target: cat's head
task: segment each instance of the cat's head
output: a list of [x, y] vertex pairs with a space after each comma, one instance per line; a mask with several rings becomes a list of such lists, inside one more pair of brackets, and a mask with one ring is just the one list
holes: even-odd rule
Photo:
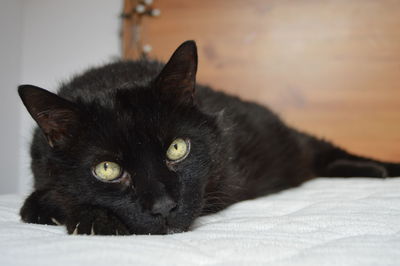
[[[197, 51], [194, 41], [187, 41], [178, 48], [158, 75], [145, 82], [138, 80], [125, 82], [123, 88], [117, 87], [103, 88], [113, 83], [93, 82], [93, 77], [85, 79], [85, 73], [80, 79], [79, 88], [72, 88], [75, 96], [68, 100], [45, 90], [29, 85], [19, 86], [19, 93], [24, 104], [43, 133], [34, 140], [32, 153], [34, 174], [42, 181], [36, 185], [57, 190], [71, 200], [71, 205], [88, 204], [107, 208], [116, 214], [128, 227], [131, 233], [140, 234], [160, 234], [187, 230], [194, 220], [202, 211], [204, 194], [213, 168], [213, 157], [217, 152], [218, 129], [214, 117], [201, 112], [195, 102], [195, 79], [197, 67]], [[101, 69], [110, 76], [109, 80], [119, 80], [118, 74], [113, 75], [113, 65]]]

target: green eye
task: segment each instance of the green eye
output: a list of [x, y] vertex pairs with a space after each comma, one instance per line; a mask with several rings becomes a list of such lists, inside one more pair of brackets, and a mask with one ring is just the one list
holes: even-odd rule
[[172, 142], [167, 151], [166, 155], [169, 160], [177, 162], [178, 161], [180, 161], [186, 158], [186, 157], [189, 153], [190, 149], [190, 145], [189, 142], [181, 138], [177, 138], [179, 139], [176, 139]]
[[103, 181], [112, 181], [116, 179], [122, 175], [122, 169], [117, 163], [106, 161], [100, 163], [94, 167], [94, 173], [97, 178]]

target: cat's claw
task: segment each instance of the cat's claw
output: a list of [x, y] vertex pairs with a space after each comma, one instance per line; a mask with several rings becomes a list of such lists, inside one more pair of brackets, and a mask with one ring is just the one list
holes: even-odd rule
[[91, 230], [91, 234], [89, 235], [95, 235], [94, 226], [94, 224], [92, 224]]
[[78, 229], [79, 223], [77, 223], [73, 232], [72, 231], [72, 235], [77, 235], [78, 233]]
[[67, 220], [66, 224], [68, 233], [74, 235], [82, 234], [91, 235], [128, 235], [130, 234], [128, 230], [124, 224], [120, 220], [120, 219], [110, 212], [104, 209], [90, 207], [86, 207], [81, 209], [77, 212], [73, 213], [70, 217], [74, 217]]
[[56, 225], [62, 225], [62, 223], [61, 223], [53, 217], [51, 218], [50, 218], [52, 222]]

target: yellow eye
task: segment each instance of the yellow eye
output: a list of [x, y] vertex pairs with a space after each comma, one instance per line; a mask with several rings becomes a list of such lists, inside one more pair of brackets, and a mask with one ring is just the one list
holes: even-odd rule
[[105, 181], [112, 181], [116, 179], [122, 175], [122, 169], [118, 164], [113, 162], [105, 161], [95, 166], [94, 171], [95, 176], [99, 179]]
[[180, 161], [186, 158], [186, 157], [189, 153], [190, 148], [189, 143], [189, 142], [181, 138], [178, 138], [173, 141], [169, 147], [166, 154], [167, 158], [172, 161]]

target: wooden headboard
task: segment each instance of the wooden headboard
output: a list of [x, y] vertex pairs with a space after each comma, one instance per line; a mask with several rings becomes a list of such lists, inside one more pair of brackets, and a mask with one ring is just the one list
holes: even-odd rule
[[213, 87], [271, 107], [288, 123], [298, 128], [330, 140], [356, 153], [381, 159], [400, 161], [400, 0], [329, 0], [325, 1], [311, 0], [209, 0], [193, 1], [171, 0], [153, 1], [152, 7], [161, 10], [161, 16], [138, 19], [130, 15], [140, 1], [125, 0], [125, 10], [126, 18], [123, 32], [124, 58], [134, 58], [138, 54], [132, 38], [132, 24], [141, 23], [140, 45], [151, 45], [150, 56], [166, 60], [180, 43], [188, 39], [196, 40], [199, 50], [198, 82], [207, 84]]

